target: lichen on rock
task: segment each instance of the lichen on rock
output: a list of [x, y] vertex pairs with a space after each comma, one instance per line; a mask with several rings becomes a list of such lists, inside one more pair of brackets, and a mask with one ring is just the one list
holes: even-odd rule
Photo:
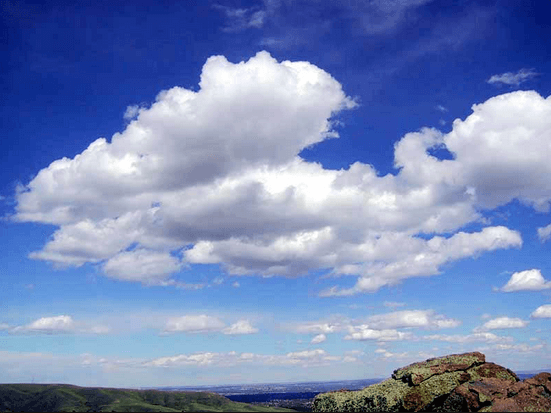
[[382, 411], [541, 411], [551, 411], [551, 373], [542, 373], [521, 383], [515, 372], [491, 362], [485, 362], [485, 356], [477, 352], [471, 353], [455, 354], [411, 364], [394, 371], [391, 378], [358, 391], [350, 391], [319, 394], [314, 400], [313, 411]]

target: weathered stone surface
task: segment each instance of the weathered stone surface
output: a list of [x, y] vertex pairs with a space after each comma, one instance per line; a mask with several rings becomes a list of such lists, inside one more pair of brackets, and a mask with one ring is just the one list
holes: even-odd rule
[[534, 377], [521, 382], [497, 378], [483, 378], [477, 381], [465, 383], [453, 390], [442, 405], [444, 411], [484, 411], [493, 412], [540, 411], [551, 411], [551, 373], [541, 373]]
[[542, 373], [521, 383], [515, 373], [508, 369], [493, 363], [486, 363], [484, 354], [474, 353], [456, 354], [412, 364], [403, 368], [395, 370], [391, 378], [375, 385], [370, 386], [360, 391], [327, 393], [318, 395], [313, 404], [313, 411], [482, 411], [551, 411], [551, 373]]
[[483, 378], [495, 378], [514, 382], [518, 382], [520, 380], [514, 372], [507, 368], [498, 365], [494, 363], [488, 362], [469, 370], [469, 373], [471, 377], [468, 381], [474, 381], [479, 380]]
[[482, 353], [476, 352], [470, 353], [448, 355], [444, 357], [429, 359], [423, 362], [415, 363], [394, 371], [391, 378], [404, 381], [410, 384], [417, 385], [423, 381], [435, 375], [439, 375], [447, 372], [464, 371], [471, 367], [483, 364], [485, 361], [485, 357]]

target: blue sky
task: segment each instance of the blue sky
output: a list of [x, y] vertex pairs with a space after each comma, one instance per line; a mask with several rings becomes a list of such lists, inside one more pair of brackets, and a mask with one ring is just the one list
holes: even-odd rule
[[0, 382], [52, 382], [123, 387], [309, 381], [387, 377], [396, 367], [435, 356], [478, 349], [493, 361], [518, 371], [551, 368], [551, 266], [548, 259], [551, 242], [551, 166], [550, 30], [543, 20], [550, 10], [545, 2], [495, 1], [448, 2], [433, 0], [359, 1], [268, 0], [252, 2], [58, 2], [47, 4], [11, 0], [2, 4], [2, 63], [0, 206]]

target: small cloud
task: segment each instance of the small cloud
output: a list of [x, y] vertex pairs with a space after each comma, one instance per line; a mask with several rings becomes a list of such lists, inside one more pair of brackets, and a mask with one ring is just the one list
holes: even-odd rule
[[55, 333], [60, 333], [73, 332], [75, 329], [75, 324], [73, 320], [70, 316], [64, 315], [49, 317], [44, 317], [37, 320], [25, 326], [21, 326], [13, 328], [13, 332], [32, 332]]
[[253, 334], [258, 332], [259, 330], [253, 327], [248, 320], [240, 320], [228, 327], [222, 330], [223, 333], [229, 335], [234, 335]]
[[211, 7], [222, 11], [225, 14], [228, 24], [221, 30], [225, 32], [237, 32], [251, 28], [263, 28], [267, 14], [266, 10], [255, 10], [255, 8], [248, 8], [244, 9], [240, 8], [234, 8], [217, 4], [216, 4]]
[[519, 318], [500, 317], [493, 319], [488, 321], [483, 325], [475, 329], [474, 331], [477, 332], [496, 329], [502, 329], [523, 328], [527, 326], [528, 322], [523, 320]]
[[362, 326], [349, 327], [349, 334], [344, 337], [345, 340], [356, 340], [360, 341], [375, 340], [380, 342], [389, 341], [409, 340], [413, 337], [411, 333], [402, 332], [392, 329], [377, 330], [369, 328], [367, 325], [360, 325]]
[[541, 227], [537, 229], [538, 238], [539, 238], [541, 242], [544, 242], [550, 239], [551, 237], [551, 224], [544, 227]]
[[164, 331], [166, 333], [182, 332], [189, 333], [203, 333], [221, 331], [226, 325], [220, 320], [218, 318], [206, 315], [186, 315], [186, 316], [170, 318], [167, 322]]
[[4, 330], [8, 330], [10, 327], [10, 325], [6, 323], [0, 323], [0, 331]]
[[211, 282], [216, 285], [220, 285], [224, 282], [224, 278], [219, 276], [220, 277], [217, 277]]
[[10, 333], [32, 333], [55, 334], [69, 333], [100, 334], [105, 334], [110, 331], [108, 327], [97, 325], [87, 325], [75, 322], [71, 316], [65, 315], [59, 315], [61, 316], [45, 317], [36, 320], [25, 326], [18, 326], [10, 329]]
[[453, 328], [458, 326], [462, 323], [460, 320], [448, 318], [443, 315], [434, 313], [434, 310], [405, 310], [371, 316], [366, 320], [370, 328], [381, 329], [407, 328], [411, 327], [418, 328], [427, 328], [432, 329]]
[[123, 116], [124, 119], [129, 121], [137, 117], [141, 108], [137, 105], [130, 105], [129, 107], [128, 105]]
[[312, 339], [310, 343], [313, 344], [319, 344], [325, 341], [326, 341], [327, 338], [325, 334], [318, 334]]
[[384, 303], [383, 301], [383, 306], [387, 307], [392, 308], [402, 307], [406, 305], [405, 303], [399, 302], [385, 301]]
[[295, 332], [302, 334], [323, 334], [334, 333], [342, 329], [344, 327], [340, 324], [342, 323], [321, 322], [316, 323], [306, 323], [298, 325], [294, 327]]
[[237, 288], [241, 287], [240, 286], [240, 283], [236, 281], [232, 283], [232, 287]]
[[446, 125], [446, 121], [442, 119], [440, 119], [439, 122], [440, 125], [442, 126]]
[[534, 69], [521, 69], [516, 73], [509, 72], [497, 75], [493, 75], [486, 83], [493, 84], [504, 84], [514, 86], [518, 86], [522, 83], [538, 75], [538, 73], [534, 72]]
[[437, 105], [435, 108], [439, 111], [444, 113], [448, 112], [448, 109], [445, 107], [441, 105]]
[[530, 317], [533, 318], [551, 318], [551, 304], [546, 304], [548, 305], [543, 305], [539, 307], [533, 312], [532, 313]]
[[510, 279], [505, 286], [498, 290], [501, 291], [506, 292], [527, 291], [538, 291], [551, 288], [551, 282], [544, 279], [539, 269], [532, 269], [513, 273]]
[[31, 290], [35, 288], [35, 285], [31, 283], [32, 284], [27, 284], [23, 287], [26, 289]]
[[422, 338], [426, 340], [436, 340], [448, 342], [453, 343], [460, 343], [483, 342], [509, 342], [514, 341], [512, 337], [499, 336], [493, 333], [487, 332], [477, 332], [477, 333], [466, 335], [433, 335], [423, 336]]

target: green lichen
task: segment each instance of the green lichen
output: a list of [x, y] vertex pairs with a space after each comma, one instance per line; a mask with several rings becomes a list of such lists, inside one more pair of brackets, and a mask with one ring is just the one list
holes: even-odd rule
[[425, 380], [436, 374], [433, 367], [443, 365], [464, 365], [466, 369], [484, 362], [484, 356], [474, 355], [452, 355], [428, 360], [420, 363], [416, 363], [395, 371], [393, 377], [399, 380], [406, 380], [411, 378], [411, 384], [418, 384], [420, 381]]
[[488, 396], [483, 393], [479, 392], [478, 394], [479, 398], [479, 401], [482, 403], [486, 403], [484, 402], [490, 401], [491, 403], [492, 398]]
[[507, 380], [515, 382], [517, 381], [515, 377], [512, 375], [504, 371], [501, 371], [496, 374], [497, 378], [504, 380]]
[[365, 388], [359, 391], [331, 393], [326, 393], [318, 395], [315, 399], [313, 405], [313, 411], [318, 412], [325, 411], [329, 412], [342, 411], [372, 412], [385, 411], [399, 411], [402, 406], [402, 400], [408, 388], [407, 384], [393, 379], [389, 379], [379, 383]]
[[463, 371], [457, 371], [434, 376], [424, 381], [417, 386], [410, 387], [405, 398], [404, 404], [407, 409], [417, 410], [420, 407], [429, 405], [439, 397], [445, 394], [451, 393], [456, 387], [460, 385], [460, 377]]

